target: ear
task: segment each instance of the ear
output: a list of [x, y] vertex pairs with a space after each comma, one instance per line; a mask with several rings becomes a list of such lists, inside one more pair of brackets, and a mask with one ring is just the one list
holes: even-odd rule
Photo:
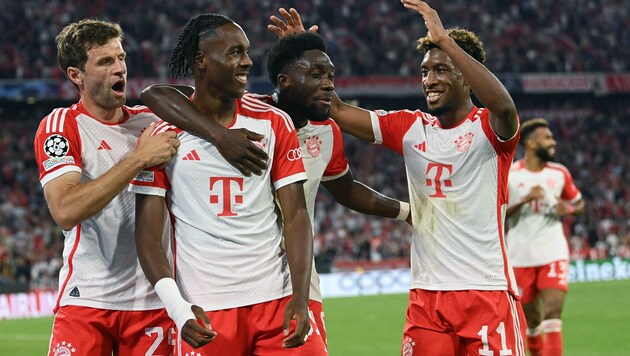
[[278, 86], [281, 89], [285, 89], [289, 87], [291, 83], [290, 77], [285, 74], [278, 74], [277, 80]]
[[70, 81], [72, 81], [75, 85], [80, 86], [82, 85], [84, 80], [83, 77], [82, 73], [83, 73], [79, 68], [75, 67], [68, 67], [66, 73], [66, 74]]
[[206, 63], [204, 54], [200, 51], [197, 51], [194, 56], [193, 58], [193, 62], [194, 66], [200, 70], [202, 72], [204, 72], [206, 67]]

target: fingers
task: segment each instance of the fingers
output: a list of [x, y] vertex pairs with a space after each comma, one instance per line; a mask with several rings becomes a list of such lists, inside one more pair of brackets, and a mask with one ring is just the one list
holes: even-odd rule
[[181, 332], [182, 339], [194, 348], [198, 348], [211, 342], [216, 337], [217, 333], [212, 330], [209, 319], [201, 307], [194, 305], [191, 308], [197, 320], [190, 319], [185, 324]]
[[[296, 324], [295, 331], [287, 336], [283, 341], [283, 348], [291, 348], [298, 347], [302, 345], [306, 342], [307, 335], [310, 329], [310, 322], [308, 318], [305, 319], [298, 317], [295, 324]], [[285, 335], [289, 334], [289, 329], [285, 329]]]
[[140, 137], [140, 139], [146, 139], [146, 138], [151, 136], [155, 128], [156, 124], [155, 122], [151, 122], [148, 127], [145, 128]]

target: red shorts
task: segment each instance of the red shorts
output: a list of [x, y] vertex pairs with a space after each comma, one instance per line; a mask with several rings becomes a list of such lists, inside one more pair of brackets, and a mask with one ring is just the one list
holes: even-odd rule
[[554, 289], [561, 290], [565, 292], [568, 290], [568, 267], [569, 265], [567, 260], [558, 260], [545, 265], [530, 267], [514, 267], [515, 276], [521, 298], [522, 303], [528, 303], [534, 300], [541, 290], [546, 289]]
[[[317, 331], [317, 325], [311, 319], [311, 329], [304, 345], [296, 348], [282, 348], [282, 341], [285, 337], [283, 331], [284, 310], [291, 297], [285, 297], [277, 300], [236, 308], [207, 312], [212, 328], [218, 333], [215, 339], [205, 346], [194, 349], [178, 336], [176, 350], [176, 355], [187, 355], [204, 356], [227, 355], [233, 356], [244, 355], [263, 355], [267, 356], [284, 355], [324, 356], [328, 354], [325, 344]], [[295, 331], [295, 321], [291, 322], [290, 332]]]
[[418, 355], [525, 355], [524, 340], [526, 325], [525, 318], [519, 301], [507, 291], [483, 291], [475, 290], [453, 291], [433, 291], [414, 289], [410, 291], [401, 354], [402, 356]]
[[310, 300], [309, 303], [309, 312], [311, 320], [316, 324], [317, 328], [318, 329], [314, 331], [319, 334], [326, 345], [327, 345], [327, 336], [325, 326], [325, 320], [323, 308], [323, 304], [321, 302]]
[[62, 306], [55, 315], [48, 356], [93, 356], [130, 355], [171, 355], [173, 349], [175, 332], [173, 324], [164, 309], [141, 311], [127, 311], [109, 310], [78, 306]]

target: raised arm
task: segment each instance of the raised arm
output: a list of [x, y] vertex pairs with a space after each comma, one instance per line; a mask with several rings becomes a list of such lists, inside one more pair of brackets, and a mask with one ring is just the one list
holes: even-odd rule
[[[211, 329], [209, 320], [203, 309], [186, 301], [182, 296], [174, 279], [166, 253], [164, 249], [162, 238], [165, 216], [165, 202], [163, 197], [151, 195], [136, 194], [136, 244], [139, 261], [145, 275], [164, 304], [168, 314], [173, 320], [180, 331], [183, 339], [192, 347], [197, 348], [211, 342], [217, 334]], [[204, 322], [205, 328], [197, 322], [198, 317]]]
[[[249, 177], [252, 173], [259, 176], [267, 167], [266, 162], [268, 158], [267, 154], [250, 141], [262, 140], [263, 136], [243, 128], [239, 129], [228, 129], [211, 120], [207, 120], [196, 108], [185, 94], [178, 90], [183, 88], [159, 84], [146, 87], [141, 94], [142, 101], [157, 115], [164, 120], [215, 144], [222, 156], [243, 174]], [[186, 94], [194, 92], [193, 87], [188, 87]]]
[[56, 223], [64, 230], [69, 230], [76, 225], [98, 213], [120, 193], [143, 168], [161, 164], [169, 161], [176, 152], [179, 142], [175, 137], [174, 132], [160, 134], [155, 136], [151, 136], [155, 124], [151, 124], [141, 136], [137, 149], [111, 168], [103, 175], [89, 182], [81, 183], [81, 173], [75, 172], [70, 172], [52, 180], [44, 186], [44, 194], [52, 216]]
[[329, 190], [336, 201], [348, 208], [364, 214], [398, 219], [407, 221], [411, 223], [410, 211], [409, 204], [386, 196], [374, 190], [362, 183], [353, 179], [352, 171], [347, 171], [349, 172], [337, 179], [328, 181], [323, 181], [322, 185]]
[[[302, 183], [293, 183], [280, 188], [277, 192], [279, 201], [283, 215], [285, 244], [287, 253], [293, 292], [292, 298], [285, 310], [283, 328], [287, 336], [283, 341], [284, 346], [290, 348], [302, 345], [310, 328], [308, 310], [310, 279], [313, 256], [313, 245], [312, 230], [306, 206]], [[296, 330], [290, 334], [289, 326], [292, 319], [296, 321]]]
[[428, 36], [431, 42], [440, 47], [451, 59], [453, 63], [461, 72], [477, 98], [491, 112], [490, 123], [494, 131], [499, 137], [507, 139], [513, 137], [518, 129], [518, 120], [516, 108], [513, 100], [504, 86], [485, 66], [470, 56], [462, 49], [447, 34], [436, 11], [423, 1], [415, 0], [400, 0], [405, 7], [421, 14], [429, 32]]

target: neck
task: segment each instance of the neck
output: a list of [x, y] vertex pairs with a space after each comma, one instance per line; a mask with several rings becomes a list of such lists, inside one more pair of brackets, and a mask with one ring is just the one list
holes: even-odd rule
[[121, 122], [124, 118], [124, 113], [122, 107], [112, 108], [105, 108], [97, 104], [90, 98], [81, 96], [80, 101], [85, 110], [90, 114], [90, 116], [99, 121], [111, 124]]
[[456, 125], [463, 120], [474, 107], [472, 101], [468, 101], [465, 105], [461, 105], [454, 109], [436, 116], [442, 127], [451, 127]]
[[280, 96], [277, 91], [272, 97], [275, 106], [286, 112], [291, 118], [296, 129], [302, 128], [302, 127], [306, 126], [308, 122], [308, 118], [295, 109], [290, 105], [286, 104], [287, 100], [283, 99], [281, 95]]
[[206, 118], [226, 127], [232, 124], [236, 107], [236, 102], [234, 98], [219, 98], [204, 92], [197, 89], [194, 94], [194, 96], [192, 101], [195, 106]]
[[546, 162], [539, 158], [535, 153], [531, 152], [526, 152], [522, 160], [525, 167], [526, 168], [531, 171], [538, 172], [536, 171], [541, 171], [544, 167], [546, 163]]

